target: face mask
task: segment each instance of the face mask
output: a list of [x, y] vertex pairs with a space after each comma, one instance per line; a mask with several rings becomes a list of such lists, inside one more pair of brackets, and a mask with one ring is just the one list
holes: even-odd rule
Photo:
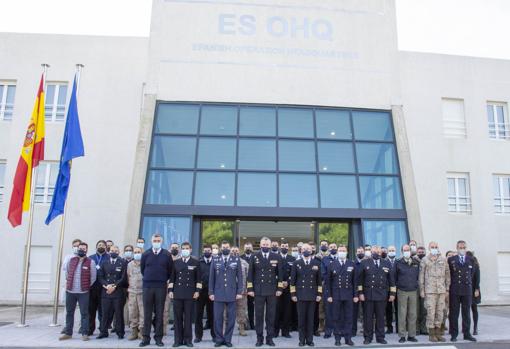
[[460, 256], [464, 256], [466, 254], [466, 250], [464, 249], [458, 249], [457, 251]]
[[250, 248], [246, 249], [245, 250], [245, 254], [246, 254], [248, 255], [252, 253], [252, 249]]
[[144, 243], [137, 243], [137, 247], [139, 248], [143, 248], [144, 247]]
[[79, 250], [79, 248], [77, 247], [73, 247], [72, 250], [73, 254], [77, 255]]
[[171, 253], [173, 256], [177, 256], [179, 253], [180, 252], [176, 249], [171, 249]]
[[264, 253], [268, 253], [269, 251], [269, 247], [261, 247], [261, 251]]
[[134, 260], [138, 261], [141, 260], [141, 255], [142, 257], [141, 253], [135, 253], [134, 256]]
[[367, 257], [371, 257], [371, 255], [372, 255], [370, 250], [368, 250], [364, 252], [364, 256]]
[[310, 251], [306, 250], [304, 251], [303, 252], [303, 256], [305, 257], [309, 257], [311, 255]]
[[381, 255], [381, 256], [384, 260], [387, 256], [387, 253], [386, 252], [382, 252]]
[[78, 250], [77, 253], [77, 254], [79, 257], [83, 257], [86, 256], [86, 251], [82, 250]]
[[217, 255], [218, 255], [218, 251], [219, 253], [218, 249], [214, 248], [216, 249], [212, 249], [212, 254]]
[[113, 252], [111, 253], [110, 254], [110, 255], [112, 259], [116, 259], [118, 257], [118, 253]]
[[358, 259], [363, 259], [365, 256], [365, 254], [363, 253], [358, 253], [357, 256]]
[[347, 252], [341, 251], [337, 253], [339, 254], [338, 255], [340, 259], [344, 260], [347, 256]]
[[320, 249], [322, 252], [326, 252], [328, 249], [328, 247], [326, 246], [321, 246]]
[[374, 260], [378, 260], [380, 257], [378, 253], [372, 253], [372, 257]]
[[330, 254], [335, 255], [337, 253], [337, 249], [331, 249], [330, 252]]
[[277, 251], [278, 253], [278, 247], [275, 246], [271, 248], [272, 251], [276, 253]]
[[181, 255], [186, 258], [190, 256], [190, 250], [184, 249], [181, 251]]
[[222, 253], [225, 257], [226, 256], [230, 254], [230, 249], [226, 248], [222, 249]]
[[125, 251], [124, 253], [124, 257], [127, 258], [132, 258], [133, 256], [133, 252], [131, 251]]
[[283, 254], [287, 254], [288, 253], [288, 249], [286, 248], [281, 248], [281, 253]]
[[410, 245], [411, 252], [416, 252], [417, 248], [415, 245]]
[[425, 256], [425, 254], [421, 253], [417, 255], [419, 259], [423, 259]]
[[105, 252], [105, 248], [103, 247], [99, 247], [98, 249], [97, 247], [97, 251], [99, 254], [103, 254]]
[[435, 256], [436, 254], [437, 256], [439, 252], [437, 248], [431, 248], [430, 253]]
[[294, 251], [291, 253], [294, 258], [297, 258], [299, 255], [300, 254], [296, 251]]
[[205, 258], [210, 258], [211, 256], [211, 252], [204, 252], [203, 254]]
[[404, 251], [403, 254], [404, 258], [408, 258], [406, 259], [410, 258], [411, 254], [411, 252], [409, 251]]
[[392, 252], [388, 252], [388, 256], [391, 258], [394, 258], [396, 256], [396, 252], [390, 251]]
[[161, 243], [159, 242], [152, 242], [152, 247], [155, 249], [160, 249], [161, 247]]

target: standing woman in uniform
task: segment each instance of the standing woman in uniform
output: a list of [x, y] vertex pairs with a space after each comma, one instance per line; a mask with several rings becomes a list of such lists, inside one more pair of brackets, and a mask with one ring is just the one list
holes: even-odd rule
[[474, 264], [473, 287], [473, 300], [471, 306], [474, 327], [473, 330], [473, 335], [478, 335], [478, 320], [479, 316], [478, 311], [478, 306], [481, 302], [480, 283], [480, 267], [478, 259], [474, 255], [473, 251], [469, 251], [465, 253], [474, 260]]

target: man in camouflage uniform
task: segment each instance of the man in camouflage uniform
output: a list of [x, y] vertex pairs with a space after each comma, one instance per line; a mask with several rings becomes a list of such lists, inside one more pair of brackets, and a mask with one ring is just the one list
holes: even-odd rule
[[140, 262], [142, 253], [142, 249], [135, 246], [134, 251], [133, 259], [127, 266], [128, 290], [128, 300], [129, 316], [130, 328], [132, 329], [132, 333], [127, 339], [130, 340], [142, 339], [142, 334], [144, 319], [143, 297], [142, 276], [140, 266]]
[[[247, 319], [247, 289], [246, 289], [249, 264], [244, 258], [240, 258], [242, 271], [243, 287], [242, 298], [237, 300], [236, 301], [236, 320], [238, 325], [239, 331], [239, 336], [247, 336], [246, 330], [248, 322]], [[239, 257], [240, 255], [239, 251], [239, 247], [234, 246], [231, 251], [233, 255]]]
[[424, 299], [425, 306], [427, 314], [426, 322], [429, 334], [429, 340], [432, 342], [444, 342], [445, 339], [440, 328], [443, 320], [445, 306], [445, 298], [448, 293], [450, 285], [450, 273], [448, 264], [446, 259], [440, 255], [437, 242], [429, 242], [429, 254], [421, 260], [419, 277], [420, 291], [420, 297]]

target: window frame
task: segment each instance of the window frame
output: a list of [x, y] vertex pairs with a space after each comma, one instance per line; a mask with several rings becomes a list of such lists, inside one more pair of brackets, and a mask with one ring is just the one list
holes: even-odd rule
[[12, 114], [10, 119], [6, 119], [5, 117], [5, 113], [7, 105], [7, 91], [10, 85], [11, 86], [12, 86], [16, 89], [17, 85], [16, 81], [10, 81], [0, 80], [0, 85], [5, 86], [2, 90], [2, 94], [0, 97], [0, 121], [11, 122], [14, 118], [14, 110], [16, 94], [16, 90], [15, 93], [14, 96], [14, 100], [12, 104]]
[[[54, 123], [61, 123], [65, 122], [69, 95], [68, 91], [69, 83], [68, 81], [47, 81], [45, 84], [45, 91], [44, 89], [45, 95], [45, 122]], [[61, 119], [57, 118], [57, 111], [59, 106], [62, 106], [58, 104], [58, 100], [61, 86], [66, 85], [66, 94], [63, 106], [63, 111], [63, 115]], [[47, 90], [49, 85], [55, 85], [55, 91], [52, 103], [48, 104], [47, 95]], [[51, 114], [47, 115], [46, 110], [48, 105], [52, 105]]]
[[[39, 205], [46, 206], [51, 205], [52, 199], [53, 198], [56, 181], [52, 186], [50, 182], [51, 176], [51, 171], [52, 165], [56, 165], [57, 177], [58, 173], [59, 167], [58, 169], [59, 161], [45, 161], [47, 160], [41, 162], [37, 168], [36, 173], [36, 179], [34, 185], [35, 185], [34, 192], [34, 204]], [[42, 201], [37, 201], [36, 198], [42, 194], [36, 194], [37, 189], [42, 187], [37, 184], [37, 180], [42, 171], [40, 170], [44, 171], [44, 185], [42, 186], [43, 191], [42, 196], [43, 197]], [[52, 188], [53, 191], [52, 194], [48, 194]]]
[[0, 165], [4, 165], [4, 171], [3, 175], [4, 181], [2, 182], [0, 182], [0, 203], [4, 202], [4, 200], [5, 192], [4, 194], [5, 188], [5, 177], [7, 166], [7, 160], [3, 159], [0, 159]]
[[[470, 181], [470, 177], [469, 173], [449, 172], [447, 174], [447, 187], [448, 209], [448, 213], [453, 214], [472, 215], [472, 201]], [[466, 196], [459, 196], [459, 180], [466, 180]], [[450, 179], [454, 179], [454, 196], [450, 196], [448, 187]], [[450, 210], [450, 200], [454, 200], [455, 204], [455, 210]], [[466, 204], [461, 204], [459, 200], [464, 199], [466, 200]], [[467, 210], [461, 210], [460, 207], [463, 206], [467, 206]]]
[[[506, 174], [493, 174], [493, 181], [497, 179], [500, 196], [498, 198], [494, 192], [493, 194], [493, 202], [494, 210], [495, 214], [500, 215], [510, 215], [510, 203], [505, 206], [505, 200], [510, 200], [510, 196], [507, 198], [505, 198], [504, 193], [504, 183], [506, 179], [508, 187], [510, 187], [510, 175]], [[499, 204], [495, 204], [498, 200]], [[510, 192], [510, 188], [507, 189], [509, 189]], [[499, 211], [498, 209], [499, 206]]]
[[[493, 113], [494, 119], [493, 123], [487, 120], [488, 124], [488, 128], [489, 138], [492, 140], [510, 140], [510, 124], [508, 112], [508, 106], [506, 102], [487, 101], [486, 106], [487, 118], [489, 117], [487, 108], [491, 108]], [[503, 114], [503, 118], [504, 120], [503, 125], [504, 127], [501, 131], [500, 126], [502, 124], [497, 121], [497, 108], [502, 106]], [[504, 132], [504, 136], [502, 137], [499, 135], [502, 130]], [[491, 129], [494, 130], [494, 136], [491, 135]], [[491, 124], [493, 124], [492, 128], [491, 128]]]

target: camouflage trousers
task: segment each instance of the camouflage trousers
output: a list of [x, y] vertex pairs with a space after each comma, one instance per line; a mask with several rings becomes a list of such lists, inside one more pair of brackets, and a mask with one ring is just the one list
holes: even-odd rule
[[236, 300], [236, 320], [238, 325], [244, 324], [246, 327], [247, 323], [247, 296], [243, 295], [241, 299]]
[[134, 329], [137, 328], [142, 332], [144, 321], [143, 295], [142, 293], [138, 294], [130, 292], [128, 296], [128, 307], [130, 328]]
[[163, 334], [164, 336], [168, 335], [168, 328], [169, 320], [173, 320], [173, 303], [169, 296], [168, 297], [168, 293], [165, 300], [165, 302], [163, 314]]
[[425, 298], [424, 302], [427, 314], [426, 323], [427, 328], [433, 328], [440, 327], [443, 322], [445, 309], [446, 305], [445, 300], [445, 293], [441, 294], [425, 294]]

